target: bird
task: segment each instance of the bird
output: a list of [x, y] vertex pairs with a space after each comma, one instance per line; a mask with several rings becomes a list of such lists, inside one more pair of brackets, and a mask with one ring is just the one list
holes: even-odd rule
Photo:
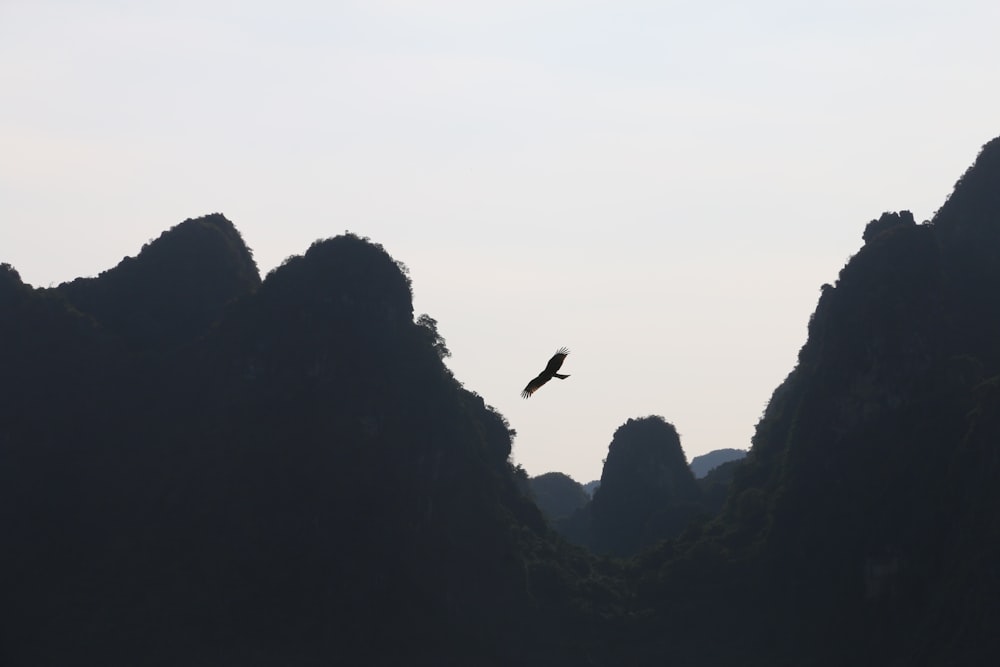
[[554, 354], [548, 362], [544, 370], [536, 377], [529, 382], [520, 395], [526, 399], [530, 397], [537, 390], [554, 377], [561, 379], [569, 378], [569, 375], [557, 373], [569, 352], [568, 348], [562, 347]]

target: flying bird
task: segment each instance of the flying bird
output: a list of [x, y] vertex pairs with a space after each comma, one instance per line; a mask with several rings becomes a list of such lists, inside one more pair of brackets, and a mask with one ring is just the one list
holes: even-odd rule
[[521, 393], [522, 398], [527, 399], [536, 391], [554, 377], [561, 379], [569, 377], [570, 375], [557, 373], [569, 352], [568, 348], [562, 347], [551, 358], [548, 362], [545, 368], [538, 376], [531, 380]]

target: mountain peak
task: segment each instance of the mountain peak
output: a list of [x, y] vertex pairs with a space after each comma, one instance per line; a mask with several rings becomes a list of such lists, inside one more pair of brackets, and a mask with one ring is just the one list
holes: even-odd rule
[[916, 224], [912, 213], [908, 210], [904, 210], [899, 212], [885, 212], [877, 219], [871, 220], [866, 227], [863, 234], [863, 239], [866, 243], [890, 231], [895, 229], [914, 226]]
[[77, 309], [94, 317], [102, 326], [132, 343], [177, 344], [201, 334], [218, 318], [227, 303], [255, 289], [260, 284], [260, 277], [251, 253], [233, 224], [220, 213], [181, 222], [145, 245], [137, 256], [124, 258], [118, 265], [94, 278], [80, 278], [55, 288]]
[[600, 486], [595, 493], [591, 506], [595, 551], [620, 555], [633, 553], [660, 538], [679, 533], [692, 515], [691, 507], [700, 500], [700, 490], [688, 465], [675, 427], [660, 416], [649, 416], [637, 419], [630, 419], [614, 433], [602, 474]]
[[407, 324], [413, 320], [412, 290], [405, 266], [393, 259], [382, 246], [367, 239], [349, 233], [343, 235], [314, 242], [303, 256], [292, 256], [267, 276], [261, 295], [268, 300], [275, 300], [284, 308], [318, 307], [324, 312], [335, 312], [352, 317], [375, 317], [382, 320]]
[[978, 243], [986, 242], [995, 244], [1000, 242], [1000, 136], [983, 146], [976, 160], [957, 182], [951, 195], [934, 217], [934, 223], [949, 235], [952, 241]]

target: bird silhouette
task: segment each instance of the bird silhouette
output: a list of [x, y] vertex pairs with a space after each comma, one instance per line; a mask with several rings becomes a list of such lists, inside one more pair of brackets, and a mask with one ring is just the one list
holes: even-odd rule
[[545, 368], [538, 376], [531, 380], [520, 395], [527, 400], [533, 393], [554, 377], [561, 379], [569, 378], [569, 375], [557, 373], [570, 351], [564, 347], [558, 350], [551, 358], [548, 362]]

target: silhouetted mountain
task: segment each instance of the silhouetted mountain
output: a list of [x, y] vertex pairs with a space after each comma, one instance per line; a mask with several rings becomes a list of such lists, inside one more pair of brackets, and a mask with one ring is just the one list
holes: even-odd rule
[[556, 472], [550, 472], [530, 479], [530, 486], [533, 499], [543, 513], [550, 521], [568, 516], [588, 503], [590, 498], [581, 485], [567, 475]]
[[693, 458], [690, 464], [691, 471], [698, 480], [705, 477], [710, 471], [724, 463], [741, 459], [746, 456], [746, 451], [737, 449], [718, 449]]
[[588, 496], [593, 497], [596, 490], [600, 485], [600, 480], [594, 480], [582, 485], [584, 489]]
[[[71, 438], [78, 424], [87, 420], [95, 400], [93, 386], [103, 384], [111, 371], [114, 341], [90, 318], [77, 311], [60, 295], [50, 291], [36, 290], [22, 282], [16, 270], [3, 263], [0, 267], [0, 407], [0, 457], [26, 455], [42, 458], [45, 446]], [[34, 442], [33, 451], [19, 451], [21, 443]]]
[[55, 288], [74, 308], [94, 318], [105, 329], [132, 345], [154, 347], [183, 344], [206, 332], [208, 327], [218, 319], [225, 305], [255, 289], [261, 281], [250, 251], [231, 222], [219, 213], [180, 223], [143, 247], [138, 256], [125, 258], [114, 268], [101, 273], [97, 278], [80, 278]]
[[414, 317], [409, 279], [378, 244], [350, 235], [318, 242], [259, 281], [249, 250], [221, 215], [182, 223], [109, 272], [52, 289], [32, 289], [7, 265], [0, 265], [0, 662], [11, 667], [79, 664], [214, 665], [412, 664], [419, 665], [974, 665], [989, 664], [1000, 648], [1000, 577], [1000, 300], [1000, 138], [989, 143], [931, 222], [918, 224], [908, 212], [886, 213], [865, 227], [862, 247], [821, 295], [795, 368], [774, 392], [743, 461], [725, 463], [696, 483], [672, 426], [656, 416], [627, 421], [613, 436], [600, 486], [592, 501], [552, 524], [576, 542], [630, 559], [597, 558], [557, 537], [524, 492], [530, 482], [509, 460], [512, 433], [503, 417], [455, 379], [442, 362], [448, 349], [429, 316]]
[[596, 491], [590, 508], [595, 552], [627, 556], [663, 538], [677, 535], [699, 511], [700, 490], [688, 466], [675, 428], [657, 415], [638, 419], [630, 419], [615, 432], [603, 470], [600, 487]]
[[713, 516], [719, 514], [723, 509], [731, 491], [732, 483], [744, 458], [740, 458], [723, 463], [714, 467], [703, 477], [697, 480], [702, 493], [702, 504], [707, 514]]
[[[747, 453], [741, 450], [719, 450], [695, 459], [687, 474], [679, 472], [674, 454], [681, 446], [672, 426], [657, 417], [638, 420], [631, 420], [619, 430], [626, 429], [623, 446], [617, 432], [611, 445], [627, 453], [616, 453], [611, 475], [620, 475], [630, 464], [622, 465], [621, 460], [630, 458], [634, 476], [620, 481], [612, 486], [617, 494], [598, 500], [599, 525], [595, 527], [593, 500], [575, 506], [568, 512], [564, 506], [557, 515], [545, 510], [542, 499], [535, 498], [557, 532], [572, 543], [595, 551], [629, 556], [661, 539], [676, 537], [697, 518], [704, 519], [718, 514], [724, 507], [739, 463]], [[608, 526], [612, 526], [610, 540], [621, 540], [621, 535], [613, 532], [627, 530], [631, 536], [618, 549], [608, 548]], [[711, 466], [711, 472], [696, 481], [694, 489], [688, 481], [695, 467]], [[634, 444], [642, 439], [636, 435], [638, 427], [629, 425], [636, 422], [648, 422], [645, 445]], [[601, 481], [590, 482], [595, 494], [601, 487]], [[657, 465], [661, 465], [661, 476], [657, 479], [655, 472]], [[653, 452], [642, 452], [643, 445]], [[664, 459], [655, 464], [657, 457]], [[673, 487], [682, 489], [679, 494]]]
[[2, 664], [70, 665], [82, 657], [105, 664], [314, 664], [317, 660], [355, 664], [544, 663], [550, 633], [570, 616], [584, 623], [596, 607], [573, 604], [576, 579], [590, 571], [590, 561], [553, 540], [538, 509], [521, 494], [509, 461], [510, 431], [505, 419], [457, 382], [442, 363], [446, 348], [430, 317], [413, 318], [409, 280], [380, 246], [350, 235], [317, 243], [303, 256], [292, 258], [256, 287], [249, 259], [220, 215], [180, 225], [110, 272], [52, 290], [31, 290], [9, 266], [0, 271], [5, 394], [0, 419], [0, 526], [7, 543], [0, 560]]
[[[587, 484], [593, 490], [588, 495], [586, 488], [560, 473], [551, 473], [533, 479], [534, 498], [557, 532], [572, 543], [592, 549], [622, 555], [634, 554], [641, 546], [647, 546], [658, 540], [676, 536], [698, 515], [717, 515], [725, 504], [738, 461], [747, 455], [743, 450], [725, 449], [694, 458], [690, 467], [692, 475], [701, 470], [695, 493], [685, 481], [679, 483], [688, 490], [678, 495], [667, 489], [675, 482], [671, 478], [676, 472], [664, 475], [659, 491], [655, 489], [656, 483], [640, 475], [617, 485], [620, 494], [627, 489], [628, 500], [622, 502], [614, 497], [598, 501], [627, 513], [634, 510], [637, 514], [633, 516], [617, 516], [613, 511], [605, 516], [605, 525], [594, 530], [592, 495], [602, 486], [599, 480]], [[643, 524], [630, 527], [633, 533], [637, 531], [642, 537], [620, 549], [610, 549], [599, 540], [608, 538], [598, 533], [613, 524], [612, 532], [632, 523]], [[673, 441], [680, 447], [679, 440], [663, 430], [663, 456], [674, 450]], [[636, 470], [648, 471], [642, 459], [635, 461]], [[623, 456], [620, 452], [615, 458], [617, 463]], [[687, 475], [679, 474], [680, 478], [686, 480]]]
[[[1000, 534], [995, 517], [999, 498], [982, 476], [996, 472], [997, 421], [986, 416], [994, 406], [1000, 366], [1000, 219], [1000, 140], [992, 141], [957, 185], [954, 193], [930, 223], [917, 225], [908, 212], [884, 214], [865, 228], [863, 247], [843, 269], [835, 286], [825, 285], [795, 369], [775, 392], [756, 431], [749, 457], [738, 467], [724, 515], [681, 544], [649, 556], [646, 563], [657, 568], [647, 590], [666, 618], [685, 612], [690, 625], [751, 619], [734, 644], [753, 647], [758, 664], [980, 664], [1000, 646], [996, 634], [987, 629], [1000, 620], [1000, 592], [1000, 581], [983, 564], [1000, 561]], [[667, 605], [693, 592], [692, 587], [720, 593], [700, 621], [693, 607], [668, 609]], [[737, 657], [722, 650], [702, 659], [725, 663]]]

